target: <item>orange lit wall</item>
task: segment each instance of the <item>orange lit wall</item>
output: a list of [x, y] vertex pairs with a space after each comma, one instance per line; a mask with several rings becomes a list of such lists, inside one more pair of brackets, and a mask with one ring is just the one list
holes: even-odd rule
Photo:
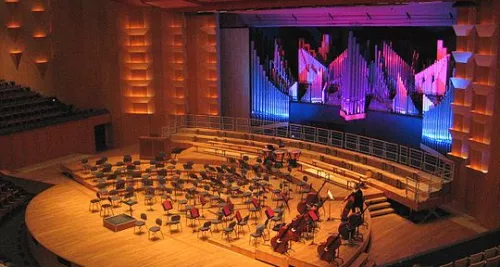
[[[166, 124], [166, 98], [164, 78], [170, 71], [162, 59], [165, 48], [162, 39], [169, 32], [162, 29], [162, 19], [168, 13], [148, 8], [141, 8], [106, 0], [23, 0], [16, 4], [7, 4], [2, 0], [0, 4], [0, 78], [13, 80], [20, 84], [34, 88], [45, 95], [56, 96], [64, 102], [80, 108], [105, 108], [110, 111], [112, 118], [111, 146], [117, 147], [137, 143], [140, 135], [160, 134], [162, 126]], [[19, 27], [17, 39], [12, 38], [12, 30], [6, 26]], [[14, 63], [14, 59], [20, 57], [19, 68]], [[127, 28], [128, 22], [133, 22], [131, 26], [139, 29]], [[144, 28], [148, 28], [146, 34], [140, 33]], [[142, 50], [146, 48], [146, 53], [136, 52]]]
[[163, 56], [164, 75], [163, 75], [165, 87], [163, 91], [165, 95], [164, 107], [167, 114], [172, 115], [183, 115], [188, 113], [188, 96], [187, 83], [188, 79], [187, 70], [187, 63], [188, 55], [186, 46], [187, 42], [186, 33], [186, 17], [180, 14], [162, 13], [162, 32], [165, 33], [162, 37], [162, 44], [164, 48], [162, 52]]
[[123, 32], [122, 39], [121, 69], [122, 87], [122, 95], [124, 112], [130, 114], [155, 114], [155, 106], [154, 99], [155, 93], [153, 81], [154, 80], [153, 69], [153, 60], [151, 48], [152, 46], [150, 20], [149, 13], [145, 10], [139, 10], [134, 12], [130, 11], [123, 15], [121, 24]]
[[51, 44], [52, 40], [52, 23], [51, 6], [49, 0], [35, 0], [11, 1], [1, 0], [0, 5], [0, 71], [2, 78], [9, 78], [15, 80], [25, 81], [27, 85], [38, 89], [42, 94], [51, 95], [55, 94], [52, 84], [51, 70], [51, 65], [53, 57], [53, 52]]
[[500, 113], [498, 109], [500, 105], [500, 95], [498, 91], [500, 83], [498, 72], [499, 61], [500, 13], [500, 1], [478, 1], [479, 7], [458, 8], [457, 23], [454, 27], [457, 38], [457, 50], [452, 53], [456, 62], [456, 73], [452, 81], [456, 87], [454, 100], [452, 104], [453, 112], [453, 127], [450, 131], [453, 137], [451, 156], [456, 162], [456, 176], [452, 188], [452, 195], [456, 206], [466, 212], [474, 216], [484, 225], [491, 228], [500, 226], [500, 180], [498, 176], [500, 169], [500, 164], [498, 160], [500, 156]]

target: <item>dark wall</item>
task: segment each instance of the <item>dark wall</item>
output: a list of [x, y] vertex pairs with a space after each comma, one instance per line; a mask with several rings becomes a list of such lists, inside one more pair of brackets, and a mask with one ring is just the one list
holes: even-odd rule
[[422, 128], [422, 119], [419, 117], [406, 116], [384, 112], [368, 111], [365, 120], [345, 121], [340, 115], [340, 106], [323, 105], [307, 103], [292, 102], [290, 106], [290, 123], [296, 123], [357, 134], [409, 146], [416, 148], [420, 147]]

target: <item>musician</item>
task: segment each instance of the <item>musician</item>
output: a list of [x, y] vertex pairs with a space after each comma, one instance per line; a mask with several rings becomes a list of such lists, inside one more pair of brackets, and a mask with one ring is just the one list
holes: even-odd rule
[[360, 183], [353, 192], [352, 194], [354, 198], [354, 201], [351, 212], [357, 212], [355, 211], [361, 212], [363, 209], [364, 202], [364, 198], [363, 193], [361, 189], [364, 185], [364, 183]]

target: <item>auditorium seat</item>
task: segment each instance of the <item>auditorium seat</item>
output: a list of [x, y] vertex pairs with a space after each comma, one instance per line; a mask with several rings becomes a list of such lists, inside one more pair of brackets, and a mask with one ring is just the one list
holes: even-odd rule
[[61, 102], [56, 98], [42, 96], [28, 87], [17, 85], [13, 82], [8, 82], [4, 81], [0, 83], [0, 134], [7, 134], [42, 127], [49, 125], [68, 121], [81, 119], [96, 115], [107, 113], [105, 110], [79, 110], [72, 107]]
[[487, 259], [486, 262], [486, 266], [489, 267], [496, 267], [500, 266], [500, 255], [498, 255]]

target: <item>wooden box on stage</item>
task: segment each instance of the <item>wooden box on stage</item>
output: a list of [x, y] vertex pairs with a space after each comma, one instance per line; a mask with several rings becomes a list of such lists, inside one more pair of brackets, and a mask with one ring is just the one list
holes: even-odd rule
[[103, 221], [104, 226], [109, 229], [115, 232], [121, 231], [129, 228], [134, 227], [136, 220], [135, 218], [125, 214], [120, 214], [115, 216], [106, 218]]
[[140, 153], [140, 159], [148, 159], [146, 160], [154, 159], [161, 152], [165, 152], [166, 158], [170, 158], [171, 148], [171, 139], [164, 137], [159, 137], [142, 136], [139, 137]]

